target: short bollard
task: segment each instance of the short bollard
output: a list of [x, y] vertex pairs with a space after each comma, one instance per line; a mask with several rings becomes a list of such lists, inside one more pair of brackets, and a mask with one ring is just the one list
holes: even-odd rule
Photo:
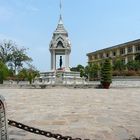
[[8, 140], [8, 130], [7, 123], [6, 114], [6, 110], [4, 98], [0, 95], [0, 140]]

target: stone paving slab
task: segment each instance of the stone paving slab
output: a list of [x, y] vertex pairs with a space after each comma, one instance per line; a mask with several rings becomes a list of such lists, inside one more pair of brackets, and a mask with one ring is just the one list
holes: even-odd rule
[[[107, 90], [101, 89], [73, 89], [60, 88], [56, 89], [0, 89], [0, 94], [4, 96], [6, 100], [7, 104], [7, 115], [9, 119], [15, 120], [25, 124], [55, 133], [59, 133], [63, 135], [70, 135], [75, 138], [78, 137], [85, 138], [89, 138], [93, 140], [125, 140], [129, 138], [134, 135], [140, 138], [140, 89], [136, 88], [120, 89], [111, 89]], [[42, 136], [35, 135], [10, 126], [9, 129], [9, 134], [10, 140], [46, 140], [49, 139]]]

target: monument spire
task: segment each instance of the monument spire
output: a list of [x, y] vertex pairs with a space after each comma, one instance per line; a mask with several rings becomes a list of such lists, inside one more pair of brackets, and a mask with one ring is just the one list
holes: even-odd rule
[[62, 0], [60, 0], [60, 16], [61, 14], [62, 10], [61, 12], [62, 8]]
[[60, 8], [59, 6], [60, 10], [60, 13], [59, 24], [63, 24], [62, 19], [62, 0], [60, 0], [60, 6], [59, 4]]

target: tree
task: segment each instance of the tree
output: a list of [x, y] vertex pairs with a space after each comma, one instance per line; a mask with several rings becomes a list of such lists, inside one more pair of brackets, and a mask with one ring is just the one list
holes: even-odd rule
[[81, 77], [85, 76], [84, 67], [85, 66], [83, 66], [79, 64], [79, 65], [76, 66], [78, 67], [72, 67], [71, 70], [72, 71], [80, 72], [80, 77]]
[[121, 59], [119, 59], [115, 61], [113, 65], [113, 70], [116, 70], [120, 71], [125, 70], [126, 66], [125, 65]]
[[85, 67], [85, 74], [88, 75], [88, 76], [90, 80], [94, 80], [98, 79], [100, 67], [99, 68], [98, 64], [94, 63], [93, 64], [89, 64], [89, 65]]
[[104, 88], [109, 88], [110, 83], [112, 83], [112, 68], [111, 63], [109, 59], [106, 59], [101, 69], [101, 83]]
[[128, 61], [127, 65], [126, 65], [128, 70], [130, 71], [131, 70], [136, 71], [140, 70], [140, 61], [136, 61], [134, 60], [129, 62]]
[[77, 64], [77, 71], [81, 72], [80, 71], [81, 69], [85, 69], [83, 68], [85, 67], [79, 64], [78, 66]]
[[23, 68], [23, 69], [19, 71], [18, 75], [18, 79], [21, 80], [28, 80], [31, 85], [34, 80], [36, 76], [39, 76], [39, 71], [37, 71], [33, 66], [28, 69]]
[[8, 69], [6, 65], [1, 61], [0, 62], [0, 84], [3, 84], [4, 78], [5, 80], [8, 75]]
[[77, 72], [77, 70], [78, 72], [77, 67], [73, 67], [69, 69], [72, 71], [73, 71]]
[[11, 41], [2, 41], [4, 42], [0, 43], [0, 60], [5, 64], [10, 61], [11, 53], [12, 55], [13, 49], [17, 46]]
[[21, 81], [19, 80], [25, 81], [27, 78], [27, 70], [28, 69], [24, 68], [20, 70], [17, 76], [18, 80]]
[[14, 48], [10, 58], [10, 62], [9, 63], [14, 67], [15, 75], [16, 73], [18, 68], [21, 68], [23, 66], [23, 62], [30, 62], [33, 60], [31, 58], [26, 55], [26, 49], [24, 48], [18, 49], [20, 48]]
[[0, 60], [9, 67], [10, 67], [10, 69], [15, 71], [16, 74], [17, 70], [17, 69], [22, 67], [23, 66], [23, 62], [30, 62], [33, 60], [26, 54], [26, 50], [28, 49], [21, 47], [23, 48], [18, 48], [15, 42], [14, 44], [12, 41], [2, 41], [4, 42], [0, 43]]

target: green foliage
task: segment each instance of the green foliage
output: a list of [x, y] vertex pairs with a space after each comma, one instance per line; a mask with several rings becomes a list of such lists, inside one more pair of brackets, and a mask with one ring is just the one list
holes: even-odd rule
[[113, 65], [113, 70], [116, 70], [121, 71], [126, 69], [126, 66], [121, 59], [118, 59], [118, 61], [117, 59]]
[[21, 68], [23, 66], [23, 62], [31, 62], [32, 60], [26, 53], [26, 49], [24, 48], [18, 48], [16, 44], [11, 41], [2, 41], [4, 42], [0, 43], [0, 59], [4, 64], [8, 64], [8, 68], [9, 66], [11, 70], [12, 68], [15, 72], [16, 74], [17, 68]]
[[23, 66], [23, 62], [27, 62], [32, 61], [32, 59], [26, 55], [25, 51], [27, 50], [24, 48], [18, 49], [20, 48], [14, 48], [13, 52], [11, 56], [10, 61], [11, 63], [14, 67], [15, 73], [18, 67], [19, 68]]
[[102, 68], [101, 69], [101, 83], [112, 83], [112, 68], [111, 63], [109, 59], [106, 59], [104, 63], [103, 64]]
[[0, 62], [0, 84], [3, 84], [4, 78], [5, 80], [8, 75], [8, 69], [6, 65], [1, 61]]
[[83, 77], [85, 74], [84, 66], [83, 66], [79, 64], [79, 65], [76, 66], [78, 67], [73, 67], [72, 66], [71, 71], [80, 72], [80, 77]]
[[135, 59], [136, 61], [140, 61], [140, 53], [137, 53]]
[[30, 84], [32, 84], [33, 80], [34, 82], [35, 77], [39, 75], [38, 71], [35, 71], [31, 69], [30, 68], [27, 72], [27, 78]]
[[78, 72], [77, 67], [73, 67], [69, 69], [72, 71], [73, 71], [77, 72], [77, 70]]
[[98, 64], [94, 63], [93, 64], [89, 64], [89, 65], [85, 67], [85, 74], [88, 75], [90, 80], [94, 80], [98, 79], [99, 72], [100, 68]]
[[15, 48], [16, 45], [11, 41], [2, 41], [4, 42], [0, 43], [0, 60], [5, 64], [10, 61], [10, 58], [14, 48]]
[[140, 70], [140, 61], [133, 61], [135, 60], [128, 62], [127, 65], [126, 65], [128, 70], [130, 71], [134, 70], [132, 71], [136, 71]]
[[25, 68], [21, 70], [18, 74], [18, 79], [21, 80], [28, 80], [31, 85], [32, 83], [37, 75], [38, 76], [39, 76], [39, 72], [36, 70], [29, 68], [31, 69], [25, 69]]
[[27, 78], [27, 72], [28, 70], [24, 68], [23, 69], [19, 71], [18, 76], [17, 74], [18, 80], [19, 80], [22, 81], [20, 80], [25, 81]]
[[78, 66], [77, 64], [77, 71], [81, 72], [80, 71], [82, 68], [84, 71], [84, 66], [83, 66], [79, 64]]
[[84, 69], [80, 69], [80, 77], [83, 77], [85, 74]]

